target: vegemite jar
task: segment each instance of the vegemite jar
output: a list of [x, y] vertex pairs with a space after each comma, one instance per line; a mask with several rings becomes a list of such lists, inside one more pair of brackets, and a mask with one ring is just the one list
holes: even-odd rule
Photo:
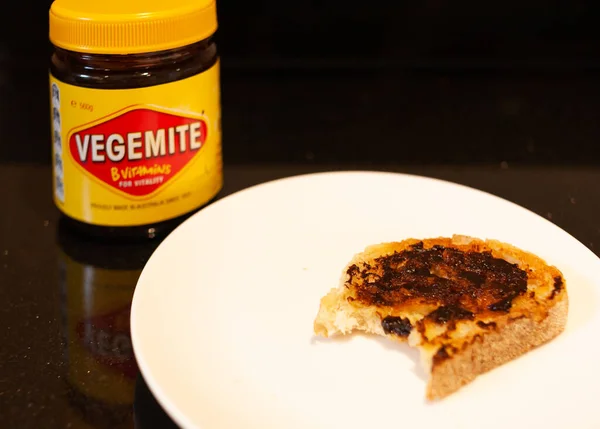
[[212, 200], [222, 188], [221, 125], [219, 59], [213, 37], [217, 27], [216, 0], [106, 0], [95, 2], [76, 0], [55, 0], [49, 10], [50, 40], [54, 48], [50, 68], [50, 99], [54, 201], [71, 226], [82, 232], [99, 237], [152, 237], [164, 235], [188, 215]]

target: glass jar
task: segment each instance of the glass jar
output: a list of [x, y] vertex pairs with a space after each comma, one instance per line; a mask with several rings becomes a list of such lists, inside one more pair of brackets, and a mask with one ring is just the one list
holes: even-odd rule
[[54, 47], [50, 68], [51, 109], [54, 201], [70, 226], [85, 234], [107, 238], [151, 238], [164, 236], [189, 215], [212, 200], [222, 188], [221, 124], [219, 59], [213, 37], [217, 27], [215, 0], [141, 0], [90, 2], [74, 0], [55, 0], [50, 9], [50, 39]]

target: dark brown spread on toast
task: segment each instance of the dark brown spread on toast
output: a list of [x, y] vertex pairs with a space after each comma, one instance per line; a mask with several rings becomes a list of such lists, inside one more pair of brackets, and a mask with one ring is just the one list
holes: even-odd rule
[[553, 289], [552, 291], [549, 299], [551, 300], [562, 290], [563, 286], [563, 280], [561, 276], [558, 276], [554, 277]]
[[441, 346], [437, 351], [433, 357], [432, 364], [434, 366], [438, 365], [445, 360], [449, 358], [450, 358], [450, 354], [448, 352], [447, 348], [451, 348], [454, 353], [454, 349], [450, 346]]
[[394, 316], [388, 316], [382, 319], [382, 325], [383, 329], [386, 334], [392, 334], [401, 337], [408, 337], [412, 329], [412, 325], [408, 319]]
[[[527, 272], [503, 259], [494, 257], [489, 251], [465, 251], [455, 248], [438, 245], [428, 248], [424, 247], [423, 242], [419, 242], [405, 250], [377, 258], [370, 263], [355, 264], [349, 267], [346, 286], [353, 290], [353, 299], [362, 305], [403, 309], [415, 305], [429, 305], [437, 307], [426, 318], [438, 324], [445, 324], [459, 320], [473, 320], [475, 315], [484, 313], [509, 312], [514, 299], [527, 291]], [[407, 328], [399, 320], [386, 318], [384, 329], [402, 336]]]

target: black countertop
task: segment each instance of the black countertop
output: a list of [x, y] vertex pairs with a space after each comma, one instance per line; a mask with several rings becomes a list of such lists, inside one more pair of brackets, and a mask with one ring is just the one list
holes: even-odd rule
[[[45, 166], [5, 165], [0, 168], [0, 182], [14, 184], [0, 189], [0, 200], [6, 204], [0, 222], [0, 324], [2, 335], [0, 378], [0, 414], [5, 428], [97, 428], [170, 427], [174, 426], [155, 401], [137, 371], [130, 341], [128, 311], [137, 276], [158, 242], [124, 246], [96, 243], [70, 234], [62, 228], [59, 216], [50, 200], [50, 168]], [[439, 166], [423, 167], [398, 166], [387, 170], [427, 175], [470, 185], [493, 193], [523, 205], [561, 226], [597, 253], [600, 248], [600, 199], [597, 185], [600, 180], [600, 168], [529, 167], [504, 169], [499, 166]], [[236, 165], [225, 168], [226, 185], [224, 195], [254, 184], [281, 177], [315, 171], [347, 169], [346, 165], [312, 166], [270, 165], [254, 166]]]
[[[283, 73], [223, 69], [223, 118], [225, 165], [225, 195], [267, 180], [308, 172], [355, 169], [388, 170], [432, 176], [476, 187], [523, 205], [566, 230], [599, 255], [600, 248], [600, 172], [596, 144], [600, 136], [600, 80], [591, 73], [508, 73], [444, 74], [373, 70], [357, 72], [299, 70]], [[47, 77], [43, 68], [22, 69], [16, 65], [0, 69], [0, 336], [0, 426], [19, 429], [165, 427], [173, 426], [154, 400], [137, 371], [129, 337], [129, 305], [137, 277], [158, 242], [121, 246], [97, 243], [70, 233], [61, 226], [60, 217], [51, 200], [51, 174], [49, 163]]]

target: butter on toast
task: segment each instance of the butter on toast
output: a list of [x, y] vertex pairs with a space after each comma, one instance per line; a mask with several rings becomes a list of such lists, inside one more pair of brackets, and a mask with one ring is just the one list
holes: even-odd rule
[[568, 298], [565, 279], [560, 271], [533, 254], [501, 242], [456, 235], [450, 238], [413, 239], [370, 246], [352, 260], [344, 270], [340, 286], [323, 297], [314, 324], [314, 333], [326, 337], [338, 334], [348, 334], [355, 330], [389, 337], [418, 348], [425, 368], [429, 375], [426, 395], [428, 399], [441, 399], [473, 381], [477, 376], [516, 358], [556, 337], [564, 330], [568, 313]]

